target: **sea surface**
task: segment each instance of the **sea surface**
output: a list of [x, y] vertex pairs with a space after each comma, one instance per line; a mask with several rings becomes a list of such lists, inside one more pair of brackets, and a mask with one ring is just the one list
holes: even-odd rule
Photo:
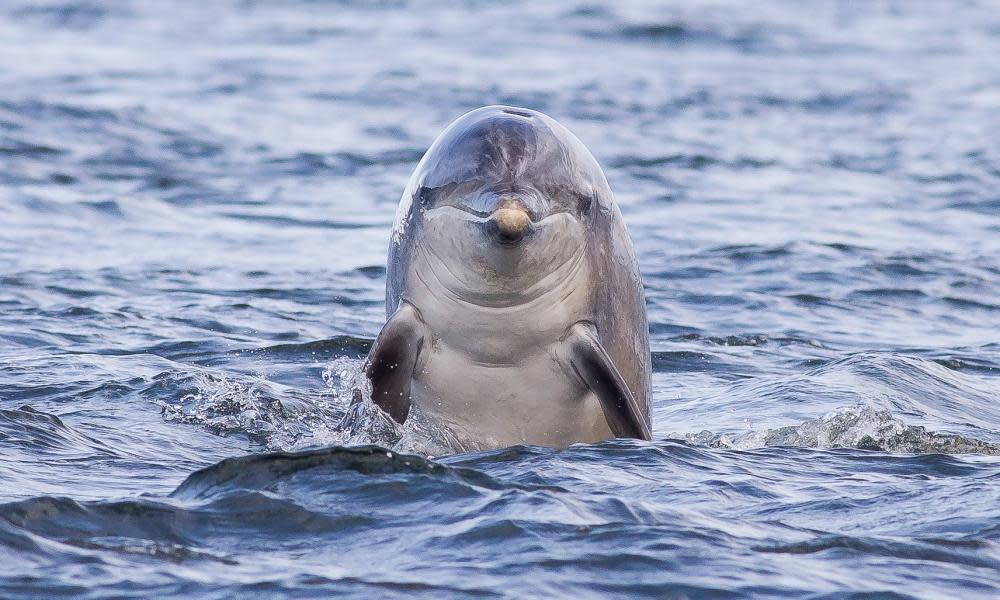
[[[0, 598], [843, 598], [997, 598], [1000, 594], [1000, 8], [995, 2], [486, 2], [8, 0], [0, 5]], [[559, 450], [525, 446], [471, 454], [442, 454], [352, 400], [362, 360], [384, 320], [385, 253], [396, 204], [409, 173], [438, 132], [465, 111], [495, 102], [539, 109], [565, 124], [588, 145], [604, 167], [631, 232], [645, 283], [652, 345], [654, 442], [620, 440]]]

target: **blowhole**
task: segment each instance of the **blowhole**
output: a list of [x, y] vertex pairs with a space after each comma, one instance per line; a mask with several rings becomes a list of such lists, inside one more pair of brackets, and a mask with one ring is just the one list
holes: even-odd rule
[[517, 109], [513, 108], [503, 108], [502, 112], [509, 114], [526, 118], [532, 118], [533, 115], [524, 110]]

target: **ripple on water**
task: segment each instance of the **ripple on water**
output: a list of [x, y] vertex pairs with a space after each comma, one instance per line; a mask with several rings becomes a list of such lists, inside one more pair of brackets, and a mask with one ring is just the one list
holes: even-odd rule
[[[925, 581], [936, 588], [956, 578], [974, 589], [986, 589], [998, 556], [994, 544], [975, 537], [991, 525], [956, 522], [914, 539], [898, 539], [898, 528], [933, 522], [951, 509], [943, 505], [916, 513], [912, 510], [939, 499], [941, 485], [926, 488], [928, 477], [963, 482], [970, 492], [994, 479], [995, 463], [966, 463], [937, 455], [890, 457], [855, 451], [824, 453], [797, 447], [741, 452], [700, 448], [672, 442], [654, 444], [618, 441], [563, 450], [518, 447], [450, 458], [443, 463], [374, 447], [333, 448], [232, 458], [190, 475], [170, 496], [82, 502], [66, 498], [39, 498], [0, 505], [0, 532], [35, 561], [45, 564], [86, 553], [93, 566], [90, 578], [112, 574], [123, 557], [138, 558], [155, 579], [182, 564], [193, 573], [214, 573], [214, 581], [233, 582], [258, 561], [246, 552], [268, 552], [287, 569], [286, 577], [323, 576], [330, 589], [350, 589], [357, 579], [388, 590], [432, 575], [434, 588], [467, 589], [469, 581], [445, 565], [464, 560], [457, 553], [475, 549], [477, 569], [491, 579], [542, 564], [561, 565], [550, 585], [645, 596], [668, 581], [693, 590], [734, 589], [740, 594], [762, 589], [775, 593], [839, 589], [872, 590], [895, 580], [897, 569], [913, 560], [928, 561]], [[857, 581], [841, 568], [813, 570], [833, 548], [843, 553], [842, 561], [880, 559], [869, 580]], [[630, 556], [636, 575], [650, 568], [660, 575], [611, 579], [597, 576], [622, 556]], [[759, 568], [733, 571], [732, 588], [713, 585], [712, 570], [733, 567], [751, 558]], [[370, 548], [389, 546], [397, 558], [391, 569], [370, 560]], [[871, 498], [865, 483], [879, 480], [895, 491], [891, 495]], [[507, 593], [527, 592], [536, 583], [508, 581]], [[796, 574], [777, 585], [770, 576], [787, 568]], [[885, 502], [897, 506], [896, 515], [876, 511]], [[872, 516], [859, 521], [855, 511], [862, 508]], [[329, 543], [303, 545], [303, 536]], [[773, 512], [782, 505], [784, 518], [776, 522]], [[219, 562], [243, 567], [218, 571]], [[336, 574], [325, 566], [336, 556]], [[605, 492], [612, 482], [618, 494]]]
[[[11, 0], [0, 11], [0, 382], [0, 596], [7, 597], [815, 597], [997, 597], [1000, 568], [998, 498], [1000, 278], [996, 151], [997, 13], [987, 2], [936, 3], [574, 3], [342, 3], [219, 1], [183, 4]], [[384, 256], [396, 203], [414, 165], [440, 129], [462, 112], [492, 102], [545, 110], [572, 129], [605, 167], [642, 264], [652, 340], [654, 443], [623, 440], [558, 449], [524, 446], [484, 451], [460, 447], [418, 414], [401, 428], [370, 403], [360, 364], [384, 320]]]

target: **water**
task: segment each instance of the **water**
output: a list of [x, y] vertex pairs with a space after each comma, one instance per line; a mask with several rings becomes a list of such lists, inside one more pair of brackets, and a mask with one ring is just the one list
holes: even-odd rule
[[[155, 3], [67, 0], [34, 3], [18, 0], [0, 6], [0, 545], [0, 597], [464, 597], [809, 597], [877, 593], [887, 597], [995, 597], [1000, 591], [1000, 128], [1000, 14], [991, 2], [617, 3], [252, 2]], [[553, 115], [583, 139], [605, 167], [632, 233], [647, 292], [654, 366], [654, 443], [621, 440], [558, 451], [530, 446], [464, 455], [426, 445], [419, 431], [401, 431], [353, 399], [360, 362], [383, 322], [384, 256], [395, 205], [414, 164], [441, 128], [467, 110], [492, 102], [528, 106]]]

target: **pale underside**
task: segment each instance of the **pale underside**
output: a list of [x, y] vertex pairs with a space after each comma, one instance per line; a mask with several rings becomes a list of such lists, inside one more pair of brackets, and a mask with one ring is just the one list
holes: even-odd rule
[[[567, 248], [558, 249], [547, 259], [558, 261], [546, 277], [529, 288], [487, 305], [471, 302], [452, 291], [464, 287], [460, 279], [466, 271], [448, 267], [454, 257], [439, 257], [440, 245], [432, 243], [415, 246], [403, 299], [417, 309], [431, 336], [429, 347], [423, 347], [411, 381], [411, 403], [468, 448], [498, 447], [525, 443], [564, 447], [575, 442], [595, 442], [613, 437], [597, 397], [557, 357], [566, 329], [591, 315], [591, 271], [585, 253]], [[569, 218], [557, 217], [551, 227], [564, 230], [574, 226]], [[429, 239], [445, 239], [435, 235], [436, 219], [430, 218], [426, 224]]]

